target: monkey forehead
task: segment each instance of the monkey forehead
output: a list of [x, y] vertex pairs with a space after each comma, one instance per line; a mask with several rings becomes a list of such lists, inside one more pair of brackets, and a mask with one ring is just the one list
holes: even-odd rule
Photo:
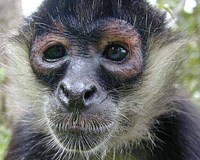
[[40, 36], [40, 34], [36, 34], [36, 41], [39, 37], [40, 41], [42, 37], [47, 37], [49, 38], [53, 36], [51, 35], [56, 35], [62, 39], [62, 37], [68, 39], [73, 38], [76, 38], [72, 36], [77, 36], [75, 37], [81, 39], [85, 39], [93, 41], [98, 41], [102, 39], [106, 40], [106, 38], [109, 42], [109, 40], [114, 41], [115, 39], [118, 40], [124, 41], [124, 39], [131, 38], [135, 37], [140, 38], [140, 37], [136, 29], [129, 23], [123, 20], [112, 18], [108, 18], [104, 19], [101, 19], [90, 24], [84, 27], [78, 26], [73, 26], [73, 24], [69, 24], [69, 22], [67, 26], [58, 21], [56, 21], [51, 25], [55, 28], [51, 31], [50, 35], [48, 30], [43, 30], [43, 33], [42, 31]]
[[53, 29], [52, 27], [55, 21], [59, 21], [63, 26], [67, 26], [73, 28], [84, 28], [93, 22], [110, 17], [117, 19], [121, 19], [128, 22], [134, 26], [142, 34], [150, 35], [153, 33], [157, 33], [161, 32], [165, 30], [165, 14], [150, 6], [146, 1], [142, 0], [125, 0], [127, 1], [119, 0], [45, 0], [43, 4], [40, 7], [38, 11], [32, 15], [33, 21], [36, 28], [37, 35], [41, 34], [46, 30]]

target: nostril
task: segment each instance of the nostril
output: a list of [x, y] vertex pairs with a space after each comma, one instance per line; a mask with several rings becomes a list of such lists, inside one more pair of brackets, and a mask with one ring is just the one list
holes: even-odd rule
[[85, 101], [86, 102], [90, 100], [95, 96], [97, 92], [97, 88], [94, 86], [92, 87], [90, 87], [90, 89], [86, 91], [84, 95], [83, 96], [83, 97]]
[[65, 96], [65, 97], [69, 99], [70, 95], [68, 89], [66, 89], [66, 88], [62, 83], [60, 87], [60, 88], [62, 92]]

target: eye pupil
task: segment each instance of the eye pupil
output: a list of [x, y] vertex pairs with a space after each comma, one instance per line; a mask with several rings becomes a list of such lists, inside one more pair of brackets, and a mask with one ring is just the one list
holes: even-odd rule
[[61, 45], [56, 45], [54, 46], [53, 46], [48, 49], [44, 52], [44, 57], [46, 60], [53, 61], [61, 58], [65, 56], [66, 56], [66, 52], [64, 47]]
[[121, 61], [126, 58], [127, 54], [128, 56], [128, 52], [123, 46], [116, 44], [112, 45], [108, 45], [104, 51], [103, 54], [104, 57], [111, 60], [116, 61]]

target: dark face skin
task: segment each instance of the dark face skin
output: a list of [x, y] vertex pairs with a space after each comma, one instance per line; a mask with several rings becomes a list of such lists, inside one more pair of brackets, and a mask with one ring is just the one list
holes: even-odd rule
[[[75, 148], [79, 141], [81, 150], [88, 150], [97, 146], [105, 139], [108, 138], [110, 133], [115, 131], [117, 127], [117, 104], [119, 100], [119, 95], [118, 88], [123, 88], [127, 83], [131, 83], [133, 79], [141, 73], [142, 67], [141, 39], [135, 28], [130, 24], [122, 20], [112, 18], [107, 20], [100, 20], [86, 27], [88, 32], [85, 32], [79, 28], [72, 28], [72, 26], [64, 26], [58, 22], [55, 22], [54, 27], [56, 30], [50, 33], [44, 32], [41, 36], [36, 36], [32, 43], [30, 59], [33, 70], [38, 78], [43, 83], [50, 88], [50, 101], [45, 109], [46, 114], [49, 121], [49, 127], [63, 146], [68, 149]], [[73, 144], [67, 144], [69, 140]], [[86, 140], [88, 144], [84, 144]]]

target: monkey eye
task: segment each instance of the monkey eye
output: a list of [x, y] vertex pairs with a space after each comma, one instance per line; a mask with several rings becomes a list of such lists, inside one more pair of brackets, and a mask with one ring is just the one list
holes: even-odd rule
[[119, 44], [110, 44], [112, 45], [108, 45], [105, 49], [103, 53], [103, 55], [104, 57], [113, 61], [121, 61], [125, 59], [127, 57], [128, 53], [128, 52], [125, 47]]
[[67, 54], [64, 47], [61, 45], [55, 45], [49, 48], [43, 53], [44, 55], [44, 57], [46, 61], [50, 61], [50, 62], [58, 60], [67, 55]]

